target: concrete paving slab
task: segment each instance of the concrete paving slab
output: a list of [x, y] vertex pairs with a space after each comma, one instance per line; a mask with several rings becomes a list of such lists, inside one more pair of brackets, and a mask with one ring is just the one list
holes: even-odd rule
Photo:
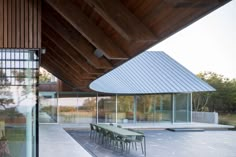
[[91, 155], [78, 143], [59, 125], [55, 124], [40, 124], [39, 129], [39, 157], [87, 157], [91, 157]]

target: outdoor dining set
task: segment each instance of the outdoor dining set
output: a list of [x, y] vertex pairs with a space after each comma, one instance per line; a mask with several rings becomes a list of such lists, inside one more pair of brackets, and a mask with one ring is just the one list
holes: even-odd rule
[[139, 143], [141, 147], [143, 155], [146, 156], [146, 143], [145, 136], [143, 132], [132, 129], [127, 129], [123, 128], [119, 125], [107, 124], [94, 124], [90, 123], [90, 139], [93, 140], [99, 144], [101, 144], [109, 148], [114, 149], [114, 151], [119, 151], [122, 153], [130, 153], [130, 150], [131, 146], [137, 150], [137, 143]]

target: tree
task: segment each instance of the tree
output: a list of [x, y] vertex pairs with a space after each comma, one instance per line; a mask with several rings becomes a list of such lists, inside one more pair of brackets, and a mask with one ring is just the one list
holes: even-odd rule
[[50, 78], [50, 73], [45, 70], [46, 69], [40, 68], [39, 75], [39, 82], [41, 83], [45, 83], [50, 82], [51, 76]]
[[215, 88], [217, 90], [214, 92], [193, 93], [193, 109], [196, 111], [207, 111], [228, 112], [235, 112], [236, 110], [236, 80], [234, 79], [230, 80], [229, 78], [226, 78], [222, 75], [212, 72], [206, 72], [198, 74], [198, 78], [199, 77]]
[[10, 83], [6, 76], [6, 74], [0, 66], [0, 106], [4, 109], [6, 109], [6, 105], [7, 106], [10, 104], [14, 104], [14, 100], [12, 98], [12, 94], [10, 90]]

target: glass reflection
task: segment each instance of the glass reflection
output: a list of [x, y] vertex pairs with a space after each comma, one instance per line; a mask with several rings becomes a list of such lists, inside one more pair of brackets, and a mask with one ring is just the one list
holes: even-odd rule
[[[9, 156], [16, 157], [34, 157], [36, 148], [35, 141], [36, 143], [35, 130], [35, 112], [34, 114], [36, 103], [36, 81], [35, 74], [33, 74], [32, 67], [28, 66], [24, 69], [20, 66], [20, 62], [38, 62], [38, 58], [32, 61], [26, 60], [22, 60], [23, 56], [28, 52], [28, 50], [6, 49], [1, 49], [0, 54], [1, 58], [0, 59], [0, 156], [3, 157]], [[38, 67], [36, 67], [34, 72], [37, 73]], [[30, 53], [34, 53], [37, 51], [33, 51]], [[19, 55], [13, 55], [17, 53]]]
[[98, 123], [115, 123], [116, 121], [116, 96], [99, 96], [97, 102], [98, 100]]
[[95, 93], [78, 93], [66, 92], [63, 92], [59, 93], [58, 103], [59, 107], [59, 119], [60, 123], [95, 123], [96, 121], [96, 97]]
[[191, 110], [190, 105], [191, 105], [190, 98], [191, 95], [189, 94], [175, 94], [175, 109], [174, 113], [175, 117], [175, 122], [189, 122], [190, 120], [190, 108]]
[[118, 106], [117, 109], [117, 122], [120, 123], [133, 123], [134, 121], [134, 96], [118, 96], [117, 99]]
[[57, 123], [57, 108], [58, 110], [57, 103], [57, 98], [56, 92], [40, 92], [39, 95], [39, 122], [42, 123]]
[[141, 95], [137, 96], [137, 109], [136, 116], [137, 122], [171, 122], [171, 99], [171, 95], [169, 94], [165, 94], [161, 95]]

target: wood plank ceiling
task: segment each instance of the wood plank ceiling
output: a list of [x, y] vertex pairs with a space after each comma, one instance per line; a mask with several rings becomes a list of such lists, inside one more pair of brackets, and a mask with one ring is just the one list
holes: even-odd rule
[[230, 0], [140, 0], [44, 0], [42, 3], [42, 46], [46, 48], [46, 54], [42, 55], [42, 66], [60, 79], [64, 81], [77, 90], [84, 91], [89, 91], [88, 86], [90, 82], [133, 57], [144, 51], [204, 16], [214, 10], [228, 2]]

